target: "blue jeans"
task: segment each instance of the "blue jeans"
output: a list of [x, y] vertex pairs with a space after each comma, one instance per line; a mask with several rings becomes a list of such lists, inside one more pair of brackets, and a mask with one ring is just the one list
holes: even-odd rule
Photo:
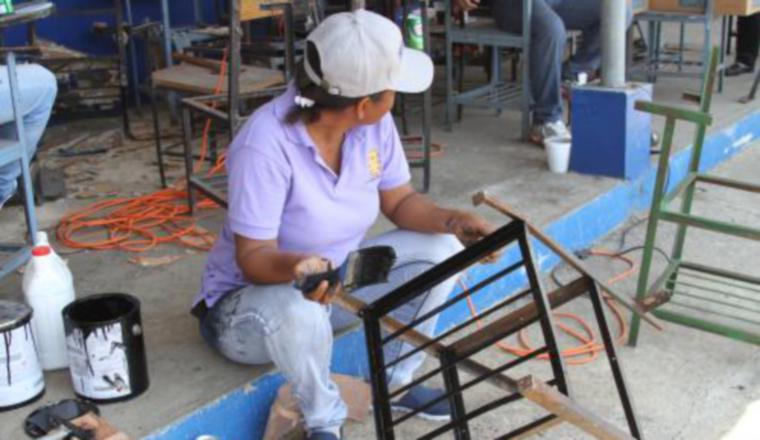
[[[554, 122], [562, 118], [561, 86], [563, 57], [565, 52], [567, 38], [566, 29], [582, 31], [581, 43], [568, 65], [569, 73], [589, 72], [598, 69], [600, 65], [601, 0], [533, 0], [531, 27], [531, 43], [529, 64], [534, 123], [539, 124]], [[492, 5], [494, 19], [499, 27], [507, 32], [522, 33], [522, 0], [495, 0]]]
[[[17, 65], [16, 69], [20, 91], [20, 111], [26, 136], [28, 156], [30, 160], [35, 153], [50, 116], [57, 92], [57, 83], [54, 75], [42, 66], [30, 64]], [[16, 139], [13, 108], [11, 102], [8, 72], [6, 66], [0, 66], [0, 139]], [[17, 185], [17, 179], [21, 173], [21, 168], [19, 162], [15, 162], [0, 167], [0, 206], [15, 193]]]
[[[304, 298], [302, 293], [288, 284], [274, 285], [252, 285], [227, 295], [210, 309], [201, 323], [201, 332], [208, 343], [227, 358], [240, 363], [257, 365], [273, 362], [291, 384], [309, 430], [333, 428], [342, 425], [348, 412], [337, 387], [330, 378], [330, 365], [334, 332], [356, 323], [358, 318], [336, 306], [324, 306]], [[462, 246], [454, 236], [425, 234], [402, 230], [395, 230], [366, 241], [361, 246], [390, 245], [396, 250], [397, 260], [387, 283], [368, 287], [354, 291], [352, 295], [366, 302], [373, 302], [390, 291], [461, 250]], [[456, 282], [456, 277], [440, 284], [395, 312], [393, 316], [404, 323], [433, 309], [446, 301]], [[413, 373], [423, 364], [425, 354], [419, 353], [401, 362], [388, 373], [391, 388], [411, 382]], [[412, 348], [404, 343], [386, 348], [386, 363]], [[437, 315], [418, 325], [416, 330], [432, 336], [437, 322]]]

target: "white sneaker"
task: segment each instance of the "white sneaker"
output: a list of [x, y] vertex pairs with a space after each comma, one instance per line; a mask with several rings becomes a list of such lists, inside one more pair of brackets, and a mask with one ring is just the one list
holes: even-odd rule
[[529, 138], [531, 142], [541, 145], [543, 145], [544, 140], [549, 139], [556, 139], [570, 141], [571, 139], [571, 134], [562, 120], [556, 120], [558, 121], [532, 126]]

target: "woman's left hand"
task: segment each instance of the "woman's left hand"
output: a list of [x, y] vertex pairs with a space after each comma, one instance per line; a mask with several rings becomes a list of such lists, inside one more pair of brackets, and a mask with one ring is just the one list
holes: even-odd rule
[[[464, 211], [454, 211], [446, 223], [447, 230], [453, 234], [466, 246], [470, 245], [490, 234], [496, 230], [495, 226], [483, 218], [472, 213]], [[494, 252], [481, 261], [488, 263], [495, 262], [501, 254], [500, 252]]]

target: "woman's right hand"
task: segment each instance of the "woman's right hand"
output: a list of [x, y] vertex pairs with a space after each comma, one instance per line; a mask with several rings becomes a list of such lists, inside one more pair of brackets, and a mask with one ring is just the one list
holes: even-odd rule
[[[297, 284], [302, 282], [307, 276], [326, 272], [332, 269], [332, 265], [330, 261], [319, 256], [307, 256], [296, 264], [294, 268], [294, 276]], [[329, 304], [340, 291], [341, 287], [339, 284], [331, 287], [327, 280], [323, 280], [313, 291], [303, 293], [307, 299], [323, 304]]]

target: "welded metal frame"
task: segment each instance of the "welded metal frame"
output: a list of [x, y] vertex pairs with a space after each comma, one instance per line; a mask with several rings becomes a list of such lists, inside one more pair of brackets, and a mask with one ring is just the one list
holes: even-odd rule
[[[224, 131], [228, 133], [230, 143], [245, 117], [241, 115], [240, 106], [245, 99], [276, 95], [285, 89], [278, 86], [264, 89], [262, 93], [256, 93], [241, 95], [239, 77], [242, 63], [243, 35], [243, 27], [241, 17], [241, 0], [228, 0], [229, 35], [228, 40], [228, 67], [227, 71], [228, 83], [226, 96], [218, 95], [192, 96], [196, 103], [220, 104], [227, 109], [225, 116], [220, 119], [218, 112], [213, 112], [211, 107], [200, 109], [215, 120], [224, 123]], [[295, 48], [293, 4], [289, 2], [273, 2], [260, 5], [261, 10], [281, 11], [284, 19], [284, 82], [287, 83], [295, 73]], [[157, 105], [157, 87], [151, 84], [150, 93], [155, 148], [161, 186], [166, 188], [165, 166], [163, 156], [179, 144], [162, 146]], [[197, 189], [212, 191], [212, 187], [200, 180]], [[192, 145], [184, 137], [184, 150], [192, 149]], [[219, 191], [213, 189], [214, 195], [213, 199], [222, 199]], [[210, 158], [213, 164], [217, 156], [215, 147]], [[155, 29], [158, 24], [151, 24], [149, 31]], [[181, 94], [175, 89], [172, 94]], [[202, 47], [198, 51], [205, 51]], [[187, 97], [183, 102], [187, 102]]]
[[[420, 438], [428, 440], [450, 432], [457, 440], [471, 439], [470, 421], [486, 413], [525, 397], [547, 410], [549, 414], [498, 437], [502, 439], [520, 438], [546, 430], [562, 422], [568, 422], [599, 438], [622, 439], [643, 438], [632, 401], [603, 309], [601, 291], [593, 278], [586, 274], [547, 296], [535, 265], [527, 224], [521, 220], [514, 220], [487, 237], [392, 291], [372, 304], [366, 305], [357, 312], [363, 321], [368, 350], [373, 398], [373, 407], [377, 437], [382, 440], [396, 439], [395, 427], [422, 411], [423, 407], [394, 419], [390, 402], [413, 387], [441, 374], [444, 380], [446, 394], [423, 405], [427, 406], [446, 400], [451, 408], [452, 420], [431, 430]], [[551, 310], [585, 294], [589, 294], [628, 427], [627, 433], [595, 415], [572, 400], [565, 367], [557, 340]], [[390, 317], [393, 311], [426, 293], [432, 288], [480, 261], [488, 254], [508, 246], [515, 247], [519, 252], [518, 261], [498, 270], [467, 290], [456, 295], [437, 308], [402, 324]], [[468, 296], [522, 269], [527, 276], [527, 288], [487, 310], [478, 318], [474, 317], [434, 337], [423, 336], [414, 329], [416, 325], [465, 301]], [[545, 345], [524, 356], [506, 358], [503, 364], [495, 368], [487, 367], [475, 361], [472, 357], [497, 342], [534, 323], [540, 324]], [[422, 350], [440, 360], [438, 367], [422, 375], [406, 386], [390, 391], [387, 384], [387, 369]], [[507, 371], [544, 353], [550, 354], [552, 376], [547, 382], [530, 376], [517, 380], [507, 376]], [[463, 398], [468, 389], [485, 381], [503, 390], [508, 394], [475, 409], [468, 409]], [[461, 336], [462, 331], [475, 325], [477, 320], [516, 306], [517, 300], [533, 300], [477, 330]], [[414, 348], [398, 358], [386, 361], [384, 346], [399, 340], [410, 343]], [[463, 384], [459, 371], [465, 371], [476, 377]]]
[[[718, 48], [713, 48], [708, 69], [700, 96], [687, 95], [689, 99], [700, 103], [700, 110], [694, 111], [642, 102], [636, 102], [636, 109], [667, 118], [642, 258], [637, 290], [637, 301], [642, 308], [652, 310], [654, 315], [662, 319], [760, 345], [760, 284], [760, 278], [684, 260], [683, 254], [688, 226], [742, 238], [760, 241], [760, 228], [731, 223], [691, 214], [697, 184], [704, 183], [760, 194], [760, 185], [714, 176], [700, 172], [700, 162], [707, 126], [711, 124], [710, 106], [717, 68]], [[696, 137], [691, 154], [688, 175], [671, 193], [665, 193], [675, 124], [680, 120], [697, 124]], [[650, 275], [659, 221], [676, 223], [677, 230], [668, 266], [650, 286]], [[629, 345], [636, 345], [640, 324], [639, 316], [632, 316]], [[740, 309], [749, 314], [754, 312], [758, 316], [754, 320], [720, 311], [716, 307]], [[709, 282], [748, 292], [748, 296], [738, 295], [734, 292], [708, 287]], [[667, 302], [693, 312], [691, 313], [662, 308]], [[683, 296], [690, 297], [689, 305], [674, 300]], [[680, 207], [669, 207], [677, 198], [681, 198]], [[708, 296], [695, 294], [692, 289], [708, 292]]]
[[[703, 13], [691, 12], [676, 12], [646, 11], [635, 15], [634, 19], [639, 22], [647, 22], [648, 26], [647, 39], [647, 58], [644, 66], [636, 66], [629, 69], [629, 74], [634, 75], [641, 73], [645, 74], [648, 82], [655, 83], [658, 76], [665, 77], [689, 77], [706, 78], [709, 67], [710, 49], [712, 45], [715, 0], [705, 0]], [[693, 63], [684, 62], [685, 28], [687, 24], [701, 25], [703, 29], [703, 50], [701, 62]], [[663, 23], [674, 23], [679, 25], [679, 41], [678, 52], [673, 56], [668, 56], [661, 53]], [[729, 44], [729, 36], [728, 16], [723, 16], [721, 21], [720, 38], [720, 45], [722, 49], [720, 53], [720, 63], [718, 73], [718, 93], [723, 91], [725, 47]], [[674, 71], [661, 70], [663, 65], [675, 65], [678, 70]], [[696, 65], [701, 68], [697, 71], [693, 70], [685, 71], [684, 66]]]
[[[446, 86], [446, 101], [445, 124], [447, 131], [452, 130], [452, 122], [455, 116], [458, 120], [463, 106], [494, 109], [498, 112], [513, 107], [516, 102], [521, 114], [521, 136], [524, 141], [528, 139], [531, 120], [531, 111], [532, 100], [530, 92], [530, 76], [529, 69], [531, 30], [532, 0], [522, 0], [522, 33], [509, 33], [499, 29], [491, 22], [484, 24], [465, 25], [463, 21], [458, 27], [454, 21], [453, 1], [445, 0], [445, 18]], [[454, 45], [475, 45], [491, 47], [491, 77], [489, 83], [466, 91], [454, 91]], [[520, 81], [508, 82], [502, 79], [501, 51], [506, 48], [520, 49], [523, 59], [521, 77]], [[459, 71], [460, 79], [464, 72]]]

